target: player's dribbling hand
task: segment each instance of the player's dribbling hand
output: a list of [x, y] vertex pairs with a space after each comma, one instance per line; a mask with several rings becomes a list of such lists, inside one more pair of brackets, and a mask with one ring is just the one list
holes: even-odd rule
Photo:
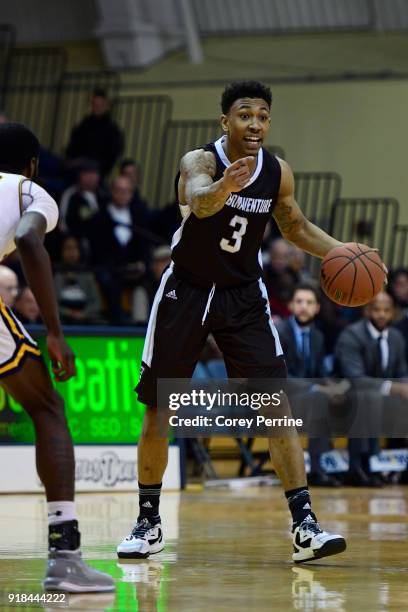
[[253, 155], [238, 160], [231, 164], [223, 173], [223, 184], [229, 192], [236, 192], [242, 190], [249, 181], [251, 176], [250, 164], [254, 159]]
[[[386, 265], [382, 262], [382, 266], [385, 273], [385, 276], [384, 285], [387, 285], [388, 283], [388, 279], [389, 271]], [[374, 248], [373, 250], [379, 253], [379, 249], [378, 248]]]
[[62, 334], [58, 335], [48, 334], [47, 339], [47, 346], [51, 361], [53, 374], [57, 382], [64, 382], [76, 375], [75, 356], [71, 349], [66, 342]]

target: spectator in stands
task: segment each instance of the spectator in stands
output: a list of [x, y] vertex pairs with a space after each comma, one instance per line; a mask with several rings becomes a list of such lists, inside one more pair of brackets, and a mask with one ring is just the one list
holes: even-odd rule
[[41, 146], [40, 148], [39, 163], [39, 176], [42, 186], [53, 196], [56, 201], [59, 201], [64, 190], [67, 186], [68, 182], [68, 178], [66, 174], [65, 162], [63, 157], [46, 148]]
[[93, 217], [89, 233], [92, 261], [97, 267], [97, 277], [106, 298], [110, 317], [117, 324], [127, 322], [128, 318], [122, 309], [122, 291], [125, 286], [134, 287], [144, 275], [149, 257], [149, 243], [143, 236], [143, 232], [139, 232], [137, 214], [132, 204], [133, 191], [131, 183], [127, 177], [121, 176], [112, 181], [111, 191], [112, 197], [108, 206]]
[[138, 189], [140, 181], [140, 168], [134, 159], [130, 158], [125, 158], [120, 162], [119, 172], [121, 176], [126, 176], [130, 180], [133, 189]]
[[286, 318], [291, 314], [288, 305], [298, 280], [298, 275], [290, 266], [292, 251], [291, 245], [281, 237], [271, 242], [269, 250], [269, 260], [264, 269], [264, 278], [268, 293], [272, 314], [277, 315], [282, 318]]
[[397, 309], [397, 318], [400, 319], [408, 314], [408, 269], [401, 267], [391, 272], [389, 279], [388, 290], [392, 296]]
[[306, 253], [294, 245], [289, 245], [291, 246], [291, 250], [289, 258], [289, 268], [297, 275], [298, 281], [303, 283], [307, 283], [313, 280], [311, 275], [309, 271], [306, 267]]
[[13, 307], [18, 293], [18, 278], [14, 271], [9, 268], [10, 267], [4, 265], [0, 265], [0, 297], [3, 302], [6, 306]]
[[142, 198], [139, 191], [140, 177], [140, 168], [134, 159], [126, 158], [121, 161], [119, 172], [121, 176], [127, 177], [131, 183], [133, 191], [132, 205], [136, 213], [139, 220], [138, 223], [139, 227], [148, 228], [151, 216], [146, 202]]
[[153, 253], [151, 265], [151, 273], [152, 285], [150, 295], [150, 304], [152, 304], [154, 297], [159, 286], [162, 274], [171, 263], [171, 249], [168, 245], [163, 245], [155, 249]]
[[[398, 330], [390, 326], [394, 315], [394, 304], [391, 296], [383, 291], [367, 305], [364, 316], [361, 320], [346, 327], [339, 336], [335, 352], [338, 371], [340, 375], [350, 379], [353, 385], [350, 397], [350, 405], [358, 408], [353, 425], [357, 434], [362, 431], [369, 432], [381, 432], [383, 421], [392, 418], [397, 403], [403, 399], [408, 399], [408, 382], [391, 381], [391, 379], [408, 377], [408, 369], [405, 357], [404, 339]], [[346, 484], [354, 486], [381, 486], [381, 481], [370, 472], [369, 463], [370, 456], [380, 451], [378, 438], [371, 438], [350, 438], [348, 443], [350, 466], [345, 479]], [[387, 427], [393, 427], [391, 422]]]
[[[295, 414], [302, 417], [307, 424], [307, 429], [310, 434], [308, 447], [311, 464], [311, 472], [308, 479], [310, 485], [331, 487], [340, 486], [340, 481], [324, 472], [320, 464], [321, 454], [331, 449], [329, 400], [337, 391], [333, 384], [324, 384], [327, 374], [324, 362], [325, 350], [323, 334], [316, 328], [315, 320], [320, 308], [320, 302], [319, 292], [314, 284], [303, 283], [296, 286], [289, 304], [291, 316], [277, 325], [278, 330], [285, 356], [289, 377], [298, 379], [292, 389], [291, 398], [292, 407]], [[304, 379], [318, 379], [314, 384], [309, 380]]]
[[395, 327], [399, 330], [402, 335], [404, 339], [405, 345], [405, 353], [407, 364], [408, 362], [408, 313], [404, 315], [403, 319], [402, 319], [395, 324]]
[[61, 251], [61, 263], [56, 269], [54, 280], [61, 318], [65, 324], [102, 323], [101, 308], [101, 299], [94, 274], [82, 264], [80, 246], [75, 236], [66, 236], [63, 241]]
[[33, 293], [29, 287], [25, 285], [19, 292], [15, 301], [13, 309], [19, 320], [24, 324], [37, 324], [42, 323], [39, 307]]
[[91, 99], [91, 113], [84, 118], [72, 131], [66, 154], [69, 160], [74, 160], [78, 158], [87, 158], [92, 159], [98, 162], [102, 176], [105, 177], [110, 173], [123, 150], [123, 135], [117, 124], [112, 118], [109, 111], [110, 105], [106, 92], [99, 88], [94, 90]]
[[3, 124], [8, 122], [8, 119], [5, 112], [1, 109], [0, 110], [0, 124]]
[[97, 162], [87, 159], [81, 159], [78, 165], [77, 179], [76, 184], [65, 191], [62, 197], [60, 207], [60, 227], [62, 231], [76, 237], [81, 242], [86, 241], [89, 230], [89, 225], [94, 215], [101, 209], [103, 198], [100, 189], [100, 174]]

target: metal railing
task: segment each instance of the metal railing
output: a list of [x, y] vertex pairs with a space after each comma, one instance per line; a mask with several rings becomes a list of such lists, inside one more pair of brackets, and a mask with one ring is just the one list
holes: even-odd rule
[[157, 187], [162, 180], [159, 161], [163, 147], [163, 138], [166, 126], [171, 116], [172, 108], [172, 100], [167, 96], [137, 96], [117, 98], [113, 105], [113, 116], [125, 133], [125, 156], [132, 158], [141, 164], [140, 192], [152, 206], [156, 206]]
[[[337, 173], [331, 172], [294, 172], [295, 186], [295, 198], [306, 217], [311, 221], [326, 231], [329, 231], [331, 211], [333, 204], [340, 196], [341, 192], [341, 177]], [[317, 273], [320, 263], [316, 258], [306, 254], [305, 260], [305, 264], [309, 271], [313, 274]]]
[[340, 197], [341, 189], [341, 177], [337, 173], [331, 172], [294, 172], [295, 186], [295, 198], [307, 218], [314, 223], [318, 224], [321, 228], [327, 231], [329, 228], [331, 211], [333, 203]]
[[51, 147], [53, 139], [54, 120], [58, 112], [59, 97], [62, 78], [66, 67], [66, 52], [60, 48], [43, 47], [45, 48], [15, 49], [9, 56], [5, 88], [4, 107], [7, 115], [11, 120], [23, 123], [35, 132], [45, 147]]
[[394, 228], [393, 235], [395, 243], [393, 254], [393, 257], [390, 263], [390, 269], [395, 269], [400, 267], [404, 267], [408, 268], [408, 225], [398, 225]]
[[174, 184], [175, 178], [179, 169], [181, 159], [185, 153], [217, 139], [221, 134], [221, 130], [219, 121], [207, 120], [188, 121], [180, 120], [178, 121], [169, 121], [166, 126], [161, 149], [161, 153], [159, 163], [159, 174], [160, 178], [157, 184], [155, 202], [157, 207], [162, 207], [175, 199]]
[[371, 246], [378, 248], [381, 256], [387, 265], [391, 265], [394, 257], [395, 243], [394, 229], [397, 225], [399, 212], [399, 202], [393, 198], [353, 198], [351, 199], [338, 199], [333, 205], [330, 222], [330, 233], [336, 238], [344, 242], [354, 242], [367, 243]]

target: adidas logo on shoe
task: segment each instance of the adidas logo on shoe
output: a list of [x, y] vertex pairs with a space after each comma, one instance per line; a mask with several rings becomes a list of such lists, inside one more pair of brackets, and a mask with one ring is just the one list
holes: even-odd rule
[[310, 510], [311, 508], [310, 504], [308, 503], [306, 503], [303, 507], [303, 509], [307, 509]]
[[148, 501], [146, 501], [146, 502], [142, 504], [142, 507], [148, 508], [152, 508], [153, 507], [151, 503]]
[[170, 292], [166, 294], [166, 297], [171, 298], [169, 299], [177, 300], [177, 296], [175, 290], [174, 290], [170, 291]]

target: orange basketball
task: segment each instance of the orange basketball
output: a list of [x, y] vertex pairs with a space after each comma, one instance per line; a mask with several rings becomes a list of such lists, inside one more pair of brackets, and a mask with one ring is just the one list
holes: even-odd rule
[[368, 303], [382, 290], [385, 280], [385, 274], [382, 261], [377, 251], [367, 245], [356, 243], [347, 243], [331, 250], [322, 261], [320, 273], [320, 283], [323, 290], [328, 297], [336, 303], [345, 306], [357, 307]]

